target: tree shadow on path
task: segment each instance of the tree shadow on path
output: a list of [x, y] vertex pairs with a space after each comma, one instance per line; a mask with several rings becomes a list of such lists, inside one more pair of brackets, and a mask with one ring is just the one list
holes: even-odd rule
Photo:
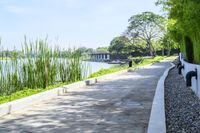
[[156, 86], [159, 78], [163, 73], [165, 69], [170, 65], [167, 61], [162, 63], [156, 63], [150, 67], [135, 71], [135, 72], [126, 73], [119, 76], [112, 80], [103, 82], [98, 84], [94, 86], [89, 86], [79, 91], [70, 92], [66, 94], [44, 102], [37, 105], [33, 105], [33, 107], [28, 109], [27, 111], [21, 112], [3, 117], [0, 123], [0, 133], [6, 133], [10, 132], [19, 133], [23, 132], [25, 133], [36, 132], [43, 133], [47, 132], [58, 133], [80, 133], [84, 132], [91, 133], [111, 133], [142, 133], [146, 132], [148, 124], [151, 108]]

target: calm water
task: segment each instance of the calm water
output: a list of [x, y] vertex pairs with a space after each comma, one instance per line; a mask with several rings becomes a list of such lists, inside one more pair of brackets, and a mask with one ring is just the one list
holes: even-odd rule
[[[88, 67], [89, 71], [87, 74], [87, 76], [88, 76], [93, 73], [99, 71], [100, 69], [104, 69], [109, 68], [116, 65], [117, 64], [111, 64], [100, 62], [92, 62], [84, 61], [84, 63], [86, 63]], [[3, 66], [1, 67], [6, 67], [7, 66], [6, 63], [6, 61], [9, 65], [11, 62], [11, 60], [6, 60], [8, 61], [2, 60], [0, 60], [0, 64], [1, 62]], [[4, 70], [6, 70], [5, 68]]]
[[91, 70], [91, 74], [92, 73], [99, 71], [101, 69], [109, 68], [115, 65], [113, 64], [111, 64], [99, 62], [86, 62], [89, 66]]

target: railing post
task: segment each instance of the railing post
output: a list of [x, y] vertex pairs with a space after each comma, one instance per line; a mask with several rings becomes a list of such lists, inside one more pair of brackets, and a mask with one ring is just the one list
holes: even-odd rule
[[130, 60], [129, 63], [129, 67], [132, 67], [132, 60]]

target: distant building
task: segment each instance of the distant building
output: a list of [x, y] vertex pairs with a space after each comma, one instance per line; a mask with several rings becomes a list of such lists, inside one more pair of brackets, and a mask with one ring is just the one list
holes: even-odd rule
[[95, 53], [91, 54], [91, 60], [94, 61], [99, 61], [97, 62], [105, 61], [109, 61], [110, 59], [110, 55], [112, 54], [108, 53]]
[[90, 58], [92, 61], [103, 62], [111, 61], [116, 60], [127, 60], [128, 59], [128, 55], [124, 54], [118, 54], [104, 53], [94, 53], [90, 55], [91, 57]]

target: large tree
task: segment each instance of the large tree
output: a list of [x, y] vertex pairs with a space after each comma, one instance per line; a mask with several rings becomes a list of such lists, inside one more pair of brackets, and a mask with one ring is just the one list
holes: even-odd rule
[[117, 36], [119, 37], [115, 37], [111, 42], [109, 48], [109, 52], [114, 53], [123, 54], [121, 53], [125, 54], [135, 56], [147, 55], [146, 52], [144, 52], [145, 49], [144, 48], [143, 41], [140, 40], [136, 38], [132, 38], [125, 36]]
[[129, 42], [129, 39], [125, 36], [118, 36], [120, 37], [115, 37], [111, 42], [109, 48], [109, 52], [114, 53], [120, 54], [126, 52], [123, 50], [125, 50]]
[[164, 55], [165, 51], [164, 53], [165, 49], [167, 52], [167, 56], [170, 56], [171, 54], [171, 50], [174, 49], [178, 49], [178, 43], [177, 43], [171, 38], [169, 33], [167, 31], [166, 34], [162, 37], [160, 41], [162, 42], [160, 42], [162, 49], [162, 55]]
[[127, 30], [126, 33], [130, 38], [138, 38], [144, 41], [145, 41], [146, 45], [146, 50], [148, 50], [150, 55], [153, 56], [155, 55], [155, 51], [152, 42], [159, 38], [163, 36], [164, 29], [165, 25], [165, 20], [162, 16], [155, 14], [151, 12], [143, 12], [143, 13], [132, 16], [129, 20], [129, 25]]
[[96, 52], [103, 53], [107, 53], [108, 51], [108, 47], [98, 47], [96, 50]]

